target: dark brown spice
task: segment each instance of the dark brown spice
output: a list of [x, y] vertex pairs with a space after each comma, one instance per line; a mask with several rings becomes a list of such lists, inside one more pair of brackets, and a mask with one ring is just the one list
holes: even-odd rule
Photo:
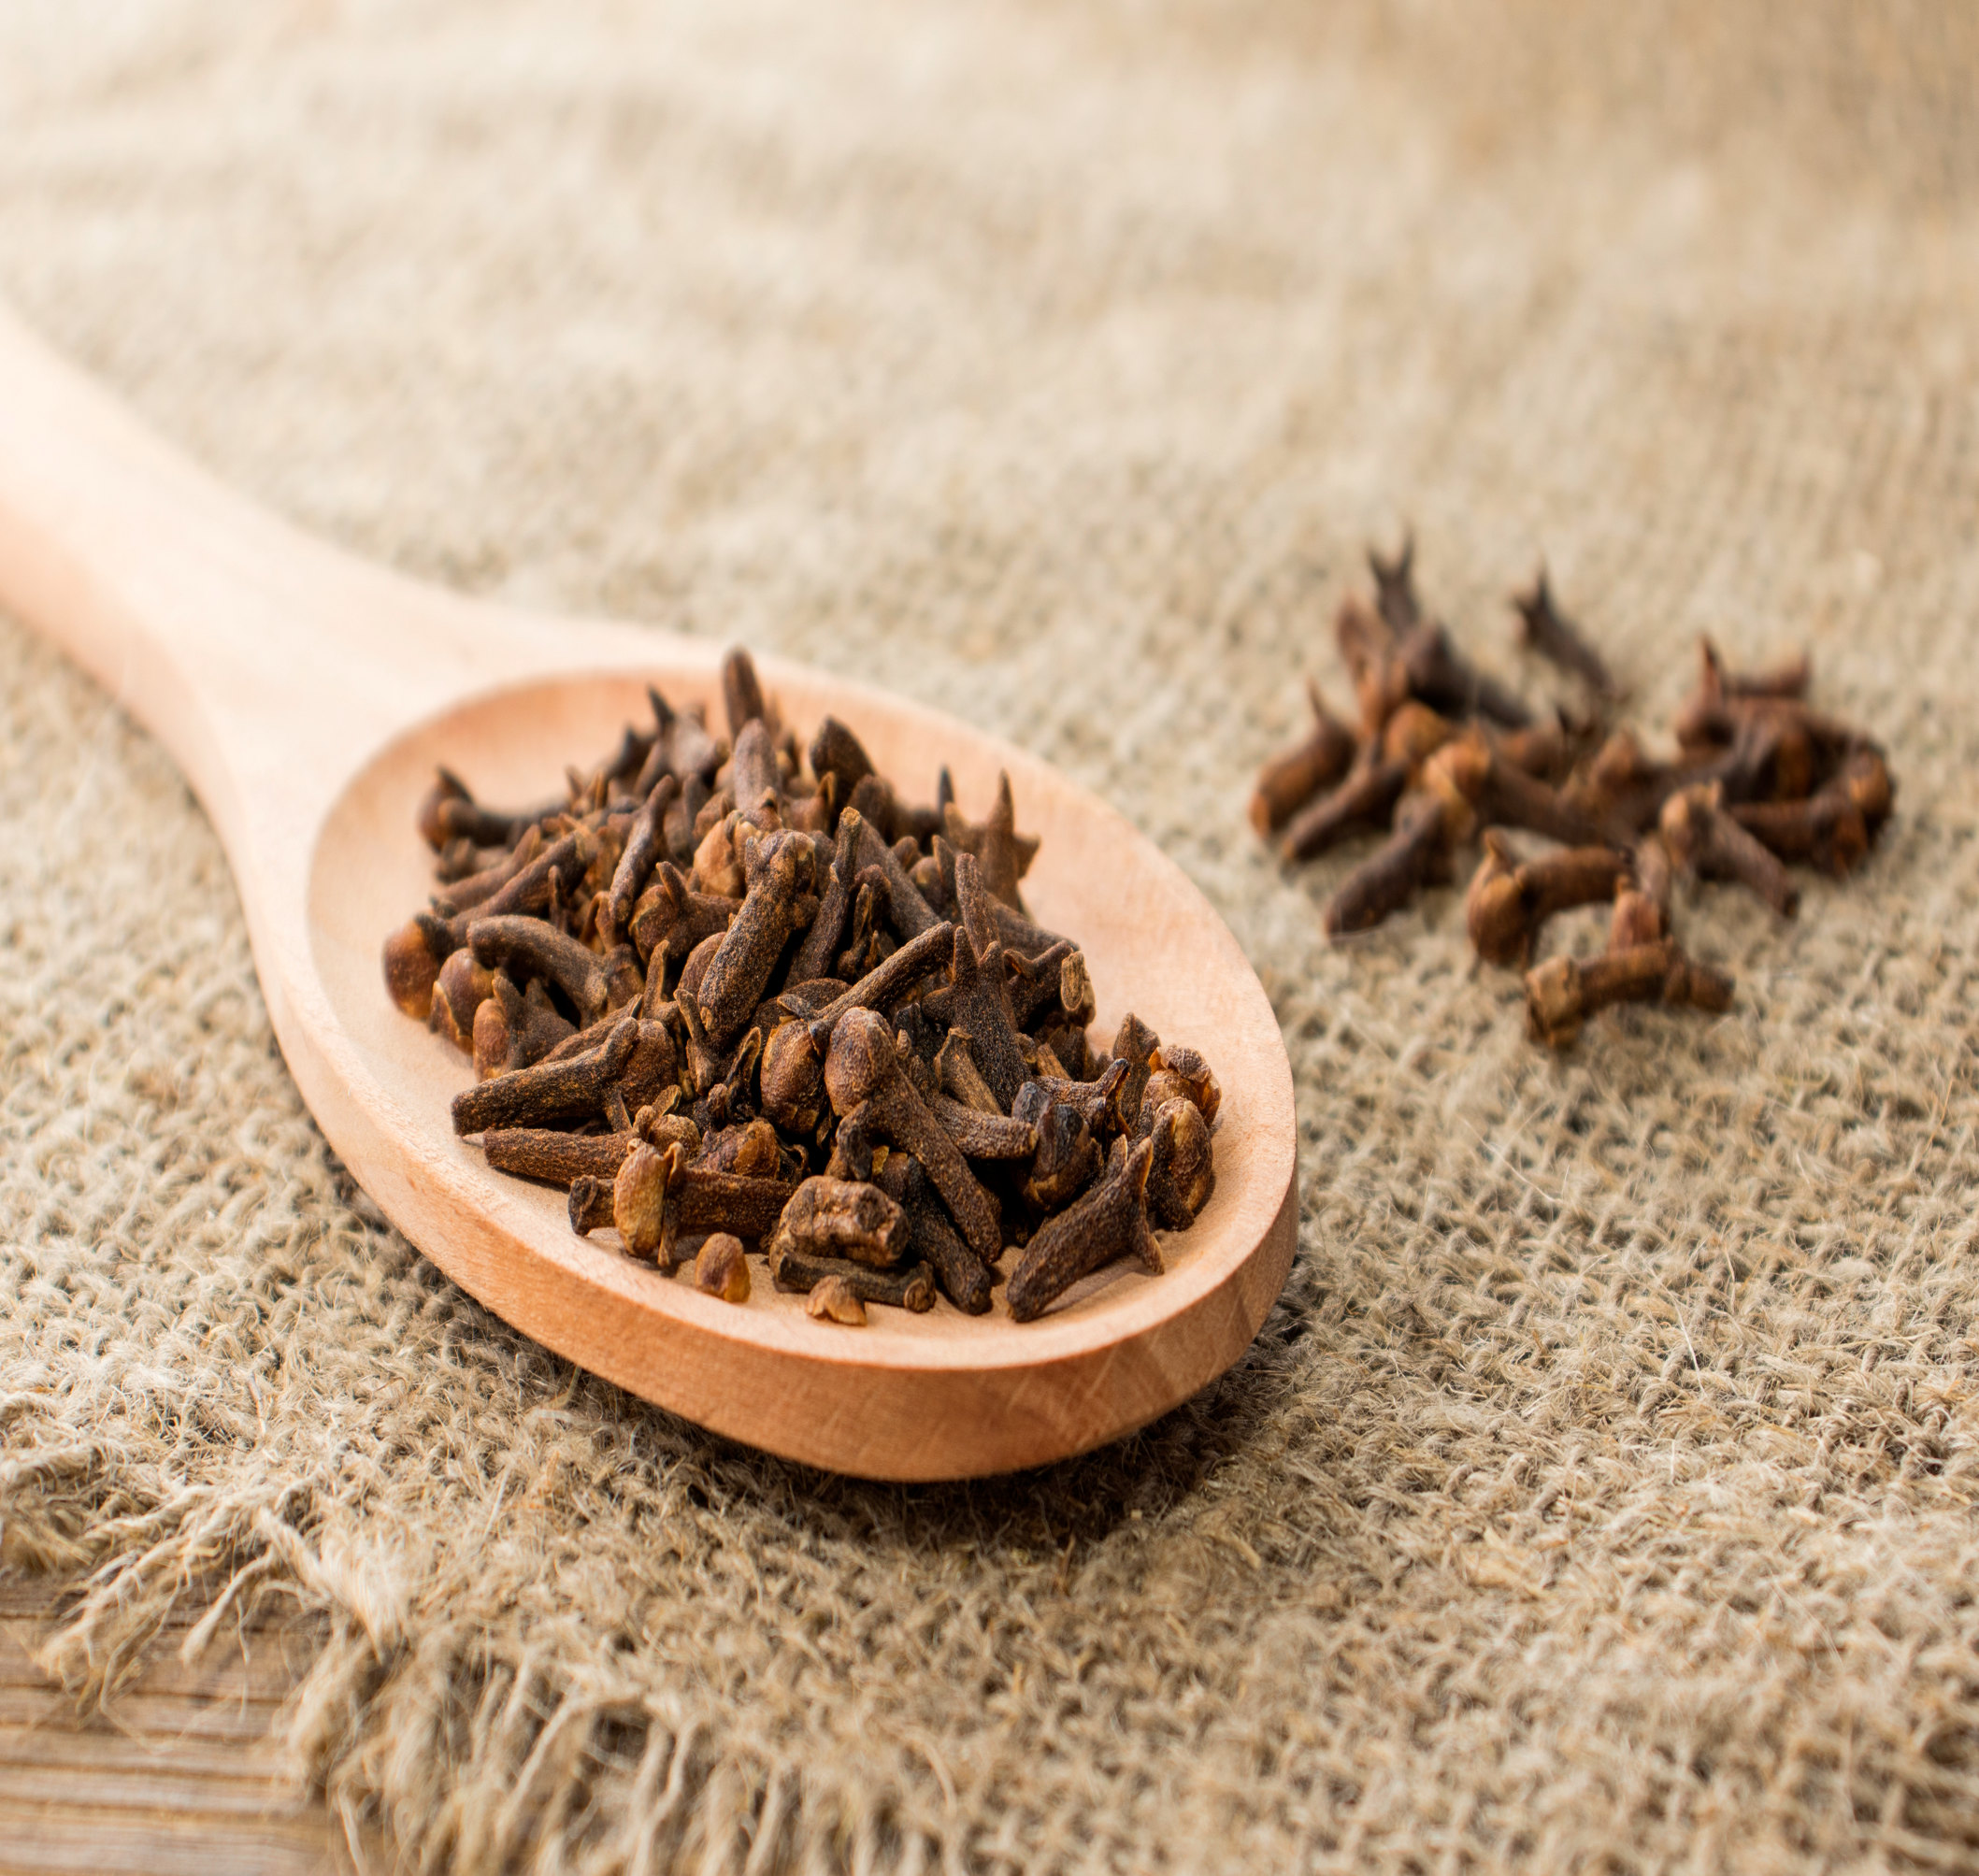
[[1618, 689], [1604, 661], [1584, 637], [1575, 623], [1559, 610], [1553, 595], [1546, 567], [1542, 563], [1529, 592], [1514, 595], [1513, 604], [1521, 620], [1523, 639], [1527, 648], [1556, 666], [1580, 677], [1597, 693], [1605, 697], [1616, 696]]
[[773, 1256], [780, 1247], [810, 1257], [843, 1259], [878, 1269], [890, 1269], [904, 1260], [911, 1235], [902, 1208], [873, 1183], [821, 1175], [804, 1181], [781, 1214], [770, 1247]]
[[995, 1274], [961, 1239], [919, 1160], [908, 1153], [891, 1153], [874, 1177], [880, 1187], [902, 1208], [911, 1231], [911, 1252], [931, 1269], [941, 1291], [966, 1314], [983, 1314], [991, 1309]]
[[1276, 832], [1322, 790], [1342, 779], [1353, 763], [1356, 746], [1353, 730], [1330, 712], [1316, 684], [1308, 680], [1308, 698], [1314, 721], [1313, 728], [1300, 742], [1266, 764], [1259, 773], [1250, 809], [1252, 824], [1260, 835]]
[[1149, 1224], [1146, 1188], [1154, 1153], [1153, 1142], [1145, 1139], [1126, 1152], [1093, 1191], [1046, 1222], [1033, 1237], [1008, 1285], [1007, 1296], [1011, 1314], [1018, 1322], [1035, 1319], [1080, 1279], [1122, 1257], [1132, 1257], [1147, 1271], [1159, 1275], [1163, 1266]]
[[[599, 760], [568, 767], [562, 799], [524, 815], [488, 810], [444, 771], [419, 809], [441, 888], [383, 947], [387, 988], [397, 1003], [475, 1059], [485, 1078], [454, 1099], [456, 1130], [479, 1137], [492, 1168], [566, 1189], [575, 1230], [613, 1230], [625, 1253], [669, 1274], [686, 1259], [706, 1293], [744, 1303], [758, 1245], [780, 1289], [806, 1291], [838, 1320], [881, 1303], [919, 1310], [941, 1295], [965, 1314], [993, 1309], [1005, 1244], [1059, 1246], [1066, 1261], [1064, 1222], [1108, 1184], [1107, 1153], [1136, 1172], [1143, 1230], [1150, 1165], [1156, 1214], [1183, 1229], [1208, 1192], [1216, 1081], [1204, 1058], [1128, 1018], [1106, 1052], [1088, 1034], [1098, 1003], [1086, 958], [1073, 940], [1032, 920], [1020, 892], [1039, 843], [1020, 831], [1010, 776], [1000, 774], [980, 822], [966, 815], [944, 768], [930, 807], [903, 801], [849, 725], [827, 719], [800, 749], [745, 652], [731, 652], [722, 667], [727, 742], [710, 735], [704, 716], [651, 693], [652, 723], [629, 725]], [[1406, 644], [1382, 625], [1385, 680], [1402, 687], [1384, 714], [1384, 745], [1417, 783], [1457, 729], [1407, 690], [1437, 643], [1412, 626]], [[1316, 712], [1310, 774], [1338, 775], [1346, 728]]]
[[704, 1240], [696, 1257], [694, 1274], [695, 1286], [702, 1292], [737, 1305], [748, 1302], [753, 1289], [742, 1241], [729, 1232], [715, 1232]]
[[[1370, 551], [1375, 598], [1349, 593], [1335, 613], [1335, 638], [1359, 704], [1352, 757], [1328, 732], [1261, 770], [1252, 815], [1260, 832], [1278, 831], [1286, 861], [1308, 859], [1368, 831], [1385, 830], [1384, 843], [1347, 874], [1325, 907], [1325, 926], [1335, 937], [1366, 931], [1451, 875], [1457, 850], [1481, 838], [1485, 852], [1467, 892], [1466, 917], [1475, 949], [1488, 962], [1526, 966], [1549, 919], [1576, 906], [1609, 903], [1609, 953], [1583, 965], [1554, 960], [1527, 974], [1535, 1034], [1563, 1045], [1592, 1011], [1622, 1000], [1722, 1010], [1731, 999], [1730, 979], [1688, 956], [1671, 935], [1671, 875], [1742, 882], [1785, 916], [1796, 910], [1800, 894], [1783, 862], [1810, 864], [1839, 877], [1859, 866], [1891, 810], [1894, 789], [1885, 753], [1852, 725], [1809, 708], [1811, 668], [1804, 655], [1771, 671], [1736, 672], [1703, 640], [1699, 684], [1675, 715], [1676, 757], [1651, 758], [1630, 728], [1604, 723], [1602, 709], [1621, 694], [1606, 664], [1558, 604], [1544, 568], [1513, 602], [1527, 648], [1585, 682], [1593, 712], [1539, 717], [1469, 664], [1419, 601], [1413, 537], [1392, 561]], [[1525, 828], [1562, 849], [1522, 860], [1504, 839], [1507, 828]], [[1344, 759], [1344, 774], [1329, 788], [1306, 782]], [[1123, 1124], [1153, 1127], [1149, 1113]]]

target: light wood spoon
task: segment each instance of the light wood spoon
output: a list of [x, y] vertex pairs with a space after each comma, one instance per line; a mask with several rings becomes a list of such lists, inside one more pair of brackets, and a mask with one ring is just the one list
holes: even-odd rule
[[1021, 750], [884, 693], [767, 658], [758, 668], [801, 735], [827, 710], [853, 725], [882, 771], [914, 789], [948, 764], [964, 809], [981, 813], [1007, 767], [1024, 825], [1043, 842], [1025, 889], [1039, 920], [1081, 940], [1098, 996], [1102, 1035], [1130, 1008], [1165, 1038], [1200, 1048], [1224, 1087], [1213, 1197], [1191, 1231], [1162, 1236], [1165, 1274], [1107, 1269], [1035, 1324], [1013, 1325], [1000, 1300], [987, 1317], [876, 1309], [863, 1330], [813, 1320], [761, 1273], [745, 1306], [712, 1298], [570, 1232], [563, 1195], [495, 1174], [450, 1125], [450, 1097], [473, 1078], [465, 1057], [392, 1006], [380, 981], [380, 942], [430, 891], [430, 855], [413, 829], [414, 806], [442, 760], [496, 802], [553, 795], [566, 765], [611, 745], [652, 680], [673, 702], [720, 705], [716, 648], [645, 628], [520, 614], [428, 587], [350, 557], [253, 508], [174, 451], [0, 309], [0, 602], [50, 637], [164, 740], [214, 822], [236, 877], [273, 1027], [293, 1074], [330, 1143], [394, 1223], [452, 1279], [516, 1328], [586, 1368], [720, 1433], [801, 1461], [862, 1476], [915, 1481], [985, 1475], [1071, 1456], [1142, 1426], [1220, 1374], [1245, 1349], [1285, 1281], [1296, 1239], [1295, 1119], [1290, 1069], [1270, 1005], [1232, 936], [1183, 874], [1117, 814]]

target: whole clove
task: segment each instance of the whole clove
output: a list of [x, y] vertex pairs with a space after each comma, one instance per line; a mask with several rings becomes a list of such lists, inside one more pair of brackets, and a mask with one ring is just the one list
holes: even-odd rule
[[611, 880], [609, 906], [609, 931], [613, 937], [628, 928], [636, 903], [660, 856], [665, 814], [678, 790], [678, 780], [670, 774], [661, 776], [653, 784], [634, 821]]
[[1555, 1048], [1572, 1042], [1586, 1017], [1615, 1003], [1658, 1001], [1715, 1013], [1728, 1010], [1734, 986], [1722, 972], [1690, 959], [1668, 938], [1602, 954], [1587, 962], [1558, 955], [1525, 976], [1529, 1018], [1536, 1035]]
[[1783, 916], [1791, 918], [1798, 909], [1799, 893], [1782, 862], [1723, 809], [1723, 784], [1714, 782], [1683, 790], [1663, 807], [1657, 829], [1675, 864], [1703, 879], [1733, 881], [1744, 885]]
[[1125, 1153], [1093, 1191], [1046, 1222], [1033, 1237], [1009, 1283], [1006, 1295], [1012, 1316], [1019, 1321], [1034, 1320], [1080, 1279], [1119, 1259], [1132, 1257], [1147, 1271], [1159, 1275], [1163, 1267], [1149, 1224], [1146, 1188], [1154, 1153], [1153, 1141], [1145, 1139]]
[[482, 1134], [483, 1152], [491, 1168], [569, 1189], [580, 1178], [588, 1177], [609, 1182], [640, 1136], [635, 1131], [599, 1135], [580, 1135], [549, 1128], [490, 1128]]
[[1619, 693], [1604, 660], [1582, 634], [1577, 624], [1559, 609], [1553, 594], [1546, 566], [1542, 563], [1530, 592], [1515, 594], [1512, 602], [1521, 621], [1523, 643], [1539, 656], [1584, 680], [1599, 695], [1613, 697]]
[[1466, 900], [1467, 925], [1473, 947], [1487, 963], [1523, 966], [1545, 920], [1571, 907], [1611, 900], [1629, 870], [1628, 855], [1603, 846], [1563, 849], [1521, 863], [1500, 831], [1494, 827], [1483, 835], [1486, 856], [1470, 882]]
[[470, 1043], [477, 1077], [482, 1080], [545, 1061], [579, 1032], [556, 1010], [543, 982], [532, 979], [525, 992], [519, 989], [504, 971], [491, 972], [490, 995], [478, 1006], [473, 1020]]
[[606, 1091], [613, 1086], [631, 1060], [638, 1038], [638, 1022], [629, 1016], [615, 1028], [607, 1043], [582, 1056], [515, 1070], [483, 1081], [455, 1096], [452, 1110], [454, 1131], [462, 1136], [481, 1133], [490, 1127], [543, 1126], [557, 1121], [584, 1121], [603, 1111]]
[[896, 1269], [882, 1270], [852, 1261], [812, 1254], [782, 1240], [773, 1240], [767, 1255], [773, 1284], [780, 1292], [810, 1293], [822, 1285], [834, 1284], [862, 1304], [882, 1304], [921, 1314], [933, 1307], [938, 1293], [932, 1270], [924, 1263]]
[[1295, 815], [1283, 831], [1280, 851], [1288, 862], [1313, 858], [1355, 834], [1380, 825], [1390, 818], [1408, 783], [1409, 765], [1404, 759], [1376, 759], [1357, 764], [1338, 787], [1317, 798]]
[[835, 1027], [825, 1067], [825, 1088], [840, 1122], [853, 1115], [870, 1131], [920, 1159], [967, 1242], [984, 1261], [993, 1261], [1002, 1242], [994, 1202], [973, 1175], [960, 1152], [901, 1070], [891, 1026], [872, 1010], [849, 1010]]
[[1277, 831], [1321, 791], [1338, 781], [1351, 766], [1356, 748], [1353, 730], [1330, 712], [1316, 684], [1308, 680], [1308, 698], [1315, 723], [1301, 741], [1260, 768], [1250, 809], [1251, 823], [1260, 835]]
[[909, 1224], [911, 1254], [923, 1260], [932, 1272], [941, 1291], [966, 1314], [985, 1314], [991, 1308], [996, 1273], [959, 1238], [920, 1161], [907, 1153], [891, 1153], [874, 1176], [876, 1184], [899, 1206]]

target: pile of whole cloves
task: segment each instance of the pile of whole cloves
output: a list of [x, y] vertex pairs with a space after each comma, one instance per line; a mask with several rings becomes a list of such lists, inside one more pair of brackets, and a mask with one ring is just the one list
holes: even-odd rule
[[1105, 1052], [1089, 1041], [1095, 993], [1080, 949], [1030, 920], [1018, 888], [1038, 845], [1017, 832], [1008, 776], [982, 823], [963, 816], [944, 768], [932, 808], [905, 806], [848, 726], [827, 716], [802, 752], [743, 652], [722, 667], [728, 741], [651, 691], [652, 728], [627, 727], [616, 751], [592, 770], [569, 770], [564, 798], [515, 813], [490, 810], [443, 769], [417, 818], [437, 858], [438, 893], [383, 945], [386, 985], [399, 1007], [473, 1056], [478, 1081], [452, 1102], [456, 1133], [478, 1136], [492, 1167], [566, 1188], [575, 1230], [615, 1229], [626, 1253], [736, 1303], [749, 1299], [753, 1249], [780, 1290], [806, 1293], [811, 1315], [862, 1324], [869, 1303], [988, 1312], [1007, 1250], [1021, 1248], [1004, 1294], [1011, 1318], [1035, 1319], [1078, 1280], [1124, 1257], [1160, 1271], [1153, 1226], [1186, 1230], [1210, 1196], [1218, 1085], [1202, 1056], [1126, 1016]]
[[[1676, 716], [1674, 759], [1652, 760], [1632, 731], [1610, 722], [1621, 694], [1602, 659], [1555, 602], [1544, 570], [1514, 602], [1527, 648], [1571, 677], [1585, 708], [1542, 717], [1461, 656], [1445, 626], [1424, 614], [1413, 582], [1412, 540], [1392, 562], [1370, 551], [1376, 598], [1349, 594], [1336, 616], [1337, 643], [1355, 687], [1358, 723], [1341, 722], [1309, 683], [1315, 725], [1306, 738], [1261, 769], [1250, 809], [1254, 825], [1291, 861], [1305, 861], [1355, 836], [1385, 830], [1386, 838], [1341, 884], [1324, 911], [1327, 932], [1338, 939], [1379, 924], [1426, 886], [1451, 881], [1458, 853], [1475, 839], [1484, 852], [1466, 895], [1467, 925], [1475, 949], [1489, 963], [1523, 967], [1532, 1032], [1556, 1048], [1572, 1042], [1587, 1016], [1616, 1002], [1654, 1002], [1719, 1012], [1730, 1006], [1732, 979], [1685, 952], [1671, 930], [1672, 889], [1678, 879], [1736, 881], [1789, 917], [1800, 898], [1785, 863], [1805, 863], [1842, 877], [1860, 862], [1891, 810], [1894, 786], [1884, 752], [1858, 729], [1808, 708], [1808, 660], [1765, 673], [1733, 673], [1705, 640], [1699, 682]], [[1542, 925], [1556, 911], [1605, 902], [1613, 905], [1608, 949], [1592, 960], [1559, 954], [1531, 965]], [[1515, 828], [1553, 845], [1523, 858], [1506, 837]]]

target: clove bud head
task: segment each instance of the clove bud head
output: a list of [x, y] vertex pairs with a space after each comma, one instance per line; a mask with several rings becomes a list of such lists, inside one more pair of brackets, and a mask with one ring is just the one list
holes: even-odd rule
[[850, 1326], [866, 1326], [868, 1320], [866, 1307], [844, 1278], [833, 1274], [823, 1279], [808, 1294], [805, 1304], [806, 1313], [811, 1317]]
[[778, 1223], [771, 1251], [794, 1250], [805, 1255], [837, 1257], [882, 1270], [899, 1263], [909, 1248], [911, 1234], [903, 1209], [875, 1185], [819, 1174], [805, 1181], [788, 1201]]
[[1220, 1087], [1203, 1054], [1187, 1044], [1165, 1043], [1159, 1046], [1154, 1057], [1155, 1074], [1150, 1077], [1151, 1089], [1158, 1076], [1177, 1077], [1186, 1096], [1199, 1110], [1204, 1122], [1213, 1124], [1220, 1107]]
[[695, 1260], [694, 1278], [696, 1287], [704, 1293], [736, 1304], [748, 1302], [751, 1295], [751, 1279], [741, 1240], [729, 1232], [715, 1232], [705, 1240]]
[[805, 1138], [815, 1132], [824, 1108], [824, 1073], [818, 1046], [806, 1021], [791, 1020], [779, 1024], [770, 1034], [761, 1061], [759, 1081], [763, 1110], [772, 1122], [788, 1132]]
[[1149, 1135], [1154, 1144], [1147, 1186], [1148, 1209], [1157, 1223], [1170, 1229], [1187, 1230], [1208, 1201], [1214, 1184], [1212, 1144], [1208, 1123], [1194, 1100], [1173, 1097], [1162, 1103], [1154, 1117]]
[[824, 1068], [825, 1086], [835, 1112], [842, 1116], [863, 1104], [899, 1072], [894, 1029], [885, 1018], [869, 1010], [855, 1009], [846, 1011], [834, 1025]]
[[662, 1241], [667, 1188], [671, 1172], [678, 1167], [681, 1149], [675, 1145], [662, 1152], [643, 1142], [633, 1148], [620, 1167], [612, 1187], [612, 1215], [627, 1253], [644, 1261], [657, 1261]]
[[421, 918], [417, 915], [389, 935], [382, 947], [382, 969], [389, 995], [404, 1013], [424, 1023], [429, 1018], [434, 989], [439, 976], [440, 961], [435, 955]]

